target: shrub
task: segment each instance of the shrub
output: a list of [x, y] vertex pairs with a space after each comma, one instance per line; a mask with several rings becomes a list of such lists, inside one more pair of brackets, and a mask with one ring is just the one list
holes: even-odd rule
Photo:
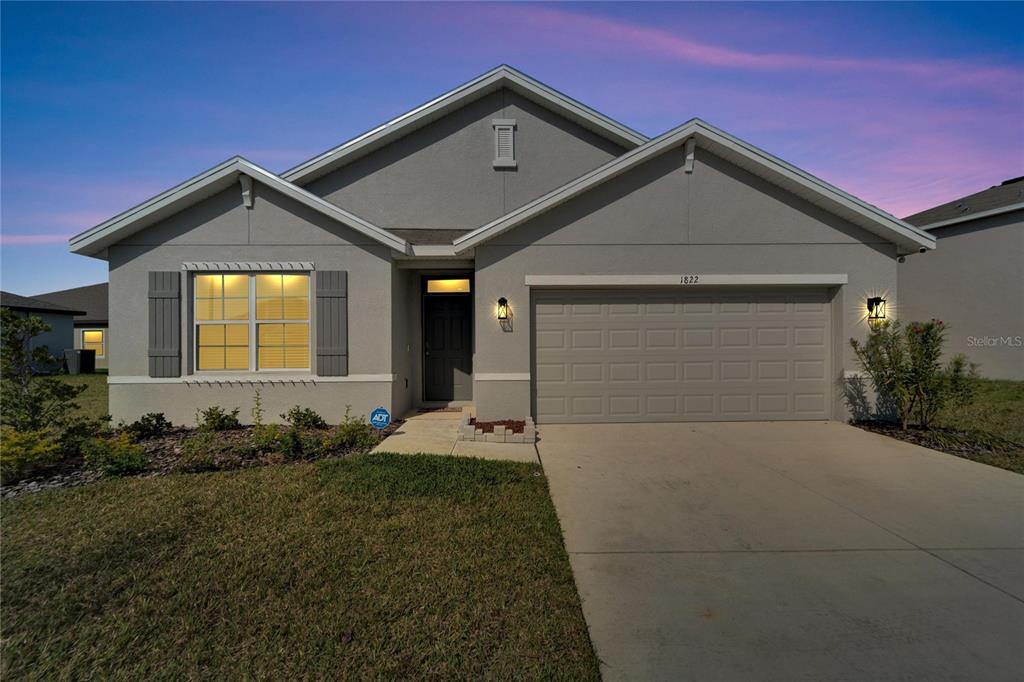
[[139, 419], [124, 426], [122, 430], [129, 434], [136, 441], [159, 437], [165, 435], [173, 426], [163, 413], [147, 413]]
[[65, 458], [75, 458], [81, 455], [86, 442], [99, 437], [108, 437], [110, 430], [109, 424], [110, 420], [109, 415], [102, 418], [91, 418], [79, 416], [70, 419], [65, 425], [58, 438], [61, 454]]
[[182, 453], [175, 467], [178, 471], [196, 472], [235, 468], [241, 464], [247, 452], [246, 447], [236, 442], [226, 440], [211, 431], [199, 431], [186, 440], [182, 447]]
[[85, 442], [82, 447], [82, 451], [85, 462], [88, 467], [99, 470], [109, 475], [127, 475], [141, 472], [146, 469], [148, 462], [144, 449], [139, 445], [133, 442], [130, 435], [126, 433], [122, 433], [112, 438], [94, 438]]
[[55, 462], [59, 457], [60, 446], [47, 430], [20, 431], [10, 427], [0, 427], [0, 483], [10, 484], [39, 473]]
[[352, 451], [367, 451], [373, 447], [379, 442], [379, 437], [371, 425], [363, 418], [355, 418], [350, 415], [350, 409], [346, 407], [346, 411], [341, 421], [332, 431], [329, 437], [329, 449], [347, 452]]
[[940, 363], [946, 328], [942, 320], [932, 320], [925, 323], [913, 322], [904, 327], [894, 321], [886, 321], [873, 330], [863, 345], [851, 338], [850, 343], [859, 362], [869, 378], [881, 401], [891, 401], [902, 428], [906, 429], [911, 419], [915, 417], [922, 428], [928, 429], [937, 413], [948, 405], [962, 406], [970, 403], [973, 398], [976, 373], [976, 367], [961, 354], [954, 357], [944, 368]]
[[279, 451], [281, 440], [283, 435], [281, 427], [275, 424], [265, 425], [260, 424], [253, 427], [250, 437], [250, 445], [253, 451], [258, 454], [264, 454]]
[[280, 418], [295, 428], [302, 429], [322, 429], [327, 427], [327, 423], [318, 413], [311, 409], [298, 406], [294, 406], [286, 413], [280, 415]]
[[5, 308], [0, 311], [0, 411], [0, 416], [4, 425], [26, 432], [44, 429], [60, 430], [79, 406], [74, 401], [86, 388], [86, 384], [72, 385], [54, 377], [41, 377], [36, 375], [53, 370], [55, 365], [54, 358], [45, 346], [32, 348], [32, 339], [50, 330], [49, 326], [36, 316], [19, 316]]
[[211, 406], [202, 411], [197, 409], [196, 416], [196, 421], [199, 429], [205, 431], [225, 431], [242, 428], [238, 418], [239, 408], [236, 408], [229, 412], [218, 406]]

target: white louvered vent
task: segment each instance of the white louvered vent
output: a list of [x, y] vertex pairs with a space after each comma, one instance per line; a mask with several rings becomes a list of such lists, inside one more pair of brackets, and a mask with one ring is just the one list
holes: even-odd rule
[[515, 135], [516, 123], [514, 119], [495, 119], [491, 121], [495, 132], [495, 158], [493, 164], [494, 168], [513, 168], [517, 166], [515, 155]]

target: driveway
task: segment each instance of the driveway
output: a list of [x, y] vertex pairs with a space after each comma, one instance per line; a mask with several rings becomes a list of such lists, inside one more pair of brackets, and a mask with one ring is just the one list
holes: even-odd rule
[[545, 425], [540, 431], [539, 454], [549, 479], [586, 618], [606, 679], [661, 680], [1020, 680], [1024, 666], [1024, 477], [833, 422], [613, 425]]

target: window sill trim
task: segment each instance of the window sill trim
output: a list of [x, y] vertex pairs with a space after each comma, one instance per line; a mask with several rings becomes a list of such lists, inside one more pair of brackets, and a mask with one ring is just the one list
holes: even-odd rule
[[213, 386], [218, 385], [261, 385], [280, 384], [284, 385], [334, 383], [392, 383], [396, 378], [396, 374], [352, 374], [345, 376], [319, 376], [312, 374], [240, 373], [234, 374], [196, 374], [179, 377], [161, 378], [145, 376], [109, 376], [107, 384], [183, 384]]

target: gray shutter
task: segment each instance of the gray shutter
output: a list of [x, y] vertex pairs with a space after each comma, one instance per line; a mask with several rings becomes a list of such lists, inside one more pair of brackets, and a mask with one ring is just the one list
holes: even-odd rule
[[347, 311], [347, 271], [317, 271], [315, 275], [316, 281], [316, 373], [320, 376], [348, 376]]
[[180, 272], [149, 272], [149, 377], [177, 377], [181, 375], [181, 355], [180, 348], [181, 326], [180, 289], [181, 277]]

